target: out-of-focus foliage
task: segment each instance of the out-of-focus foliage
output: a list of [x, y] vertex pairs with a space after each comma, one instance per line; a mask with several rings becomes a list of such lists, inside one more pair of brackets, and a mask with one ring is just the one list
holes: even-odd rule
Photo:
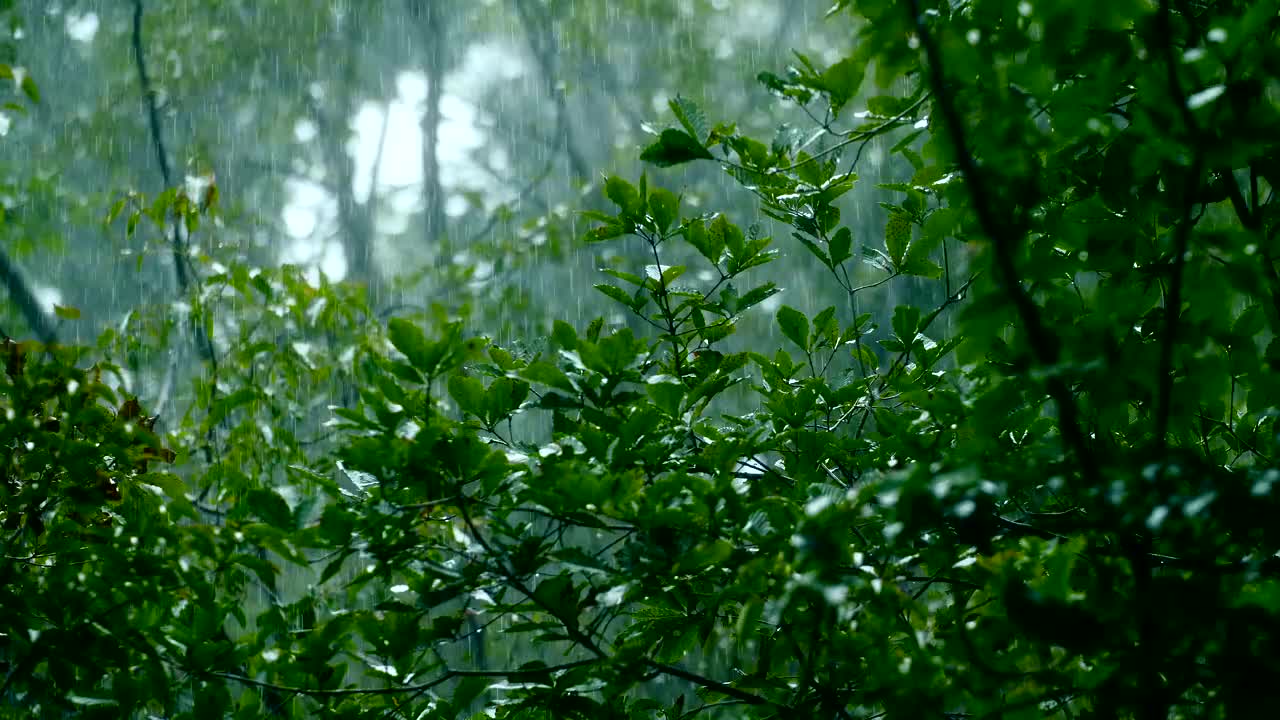
[[[409, 280], [365, 274], [337, 284], [218, 243], [219, 233], [253, 233], [219, 179], [153, 194], [102, 193], [109, 226], [192, 256], [182, 300], [152, 298], [89, 351], [6, 340], [0, 399], [0, 518], [5, 546], [0, 602], [0, 710], [49, 717], [277, 717], [872, 718], [887, 717], [1238, 718], [1274, 713], [1280, 637], [1280, 538], [1277, 534], [1280, 278], [1276, 267], [1280, 3], [840, 1], [820, 27], [857, 36], [846, 52], [795, 54], [791, 67], [759, 69], [760, 88], [800, 109], [812, 127], [764, 134], [747, 105], [662, 92], [670, 121], [634, 150], [647, 169], [607, 174], [574, 215], [550, 207], [529, 231], [566, 249], [557, 277], [572, 278], [571, 242], [598, 252], [605, 266], [578, 307], [610, 307], [572, 324], [513, 288], [535, 255], [493, 249], [490, 281], [426, 248], [421, 279], [471, 288], [419, 310]], [[593, 32], [615, 19], [673, 30], [716, 16], [716, 4], [644, 2], [578, 12], [576, 3], [511, 2], [547, 83], [569, 61], [608, 62], [637, 48]], [[573, 142], [634, 144], [624, 121], [577, 132], [565, 105], [572, 87], [547, 87], [557, 161], [592, 168], [612, 160]], [[325, 160], [344, 228], [370, 227], [339, 153]], [[200, 11], [246, 24], [291, 16], [291, 5], [221, 2]], [[406, 3], [423, 29], [443, 39], [458, 27], [462, 4]], [[337, 35], [401, 16], [316, 7]], [[816, 290], [788, 296], [771, 272], [800, 258]], [[712, 181], [721, 170], [769, 221], [751, 222]], [[672, 69], [645, 76], [637, 103], [689, 79]], [[152, 384], [168, 432], [127, 388]], [[535, 308], [520, 320], [485, 314], [485, 300]], [[357, 73], [342, 86], [341, 120], [364, 87]], [[883, 177], [858, 180], [874, 152], [888, 153]], [[419, 224], [436, 231], [428, 172]], [[9, 227], [38, 228], [49, 218], [31, 212]], [[852, 200], [883, 198], [874, 215]], [[549, 38], [577, 38], [561, 53]]]

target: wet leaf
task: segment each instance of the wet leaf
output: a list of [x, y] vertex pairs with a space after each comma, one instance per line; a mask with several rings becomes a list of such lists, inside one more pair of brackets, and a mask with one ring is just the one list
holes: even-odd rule
[[640, 156], [640, 160], [665, 168], [697, 160], [713, 160], [714, 156], [695, 138], [683, 130], [667, 129], [660, 134], [658, 141], [645, 148]]
[[809, 322], [807, 317], [801, 312], [789, 306], [783, 305], [776, 313], [776, 320], [784, 336], [802, 350], [809, 351]]

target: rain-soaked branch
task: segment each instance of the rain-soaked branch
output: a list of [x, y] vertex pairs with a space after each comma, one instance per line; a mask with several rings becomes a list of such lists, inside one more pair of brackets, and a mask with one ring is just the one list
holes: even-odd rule
[[505, 678], [516, 680], [546, 676], [547, 673], [561, 672], [596, 663], [595, 658], [568, 662], [559, 665], [526, 669], [510, 669], [486, 671], [447, 670], [440, 675], [424, 683], [394, 687], [372, 688], [345, 688], [326, 690], [283, 686], [232, 673], [222, 672], [209, 672], [203, 673], [209, 676], [232, 681], [245, 685], [278, 691], [284, 693], [316, 698], [379, 695], [396, 695], [408, 693], [418, 693], [438, 686], [453, 679], [470, 677]]
[[[1178, 75], [1179, 60], [1174, 53], [1172, 31], [1172, 10], [1167, 0], [1162, 0], [1159, 5], [1156, 26], [1160, 40], [1160, 50], [1165, 66], [1168, 90], [1181, 114], [1182, 121], [1196, 146], [1193, 150], [1191, 164], [1185, 181], [1182, 214], [1173, 235], [1173, 252], [1168, 290], [1165, 299], [1165, 321], [1161, 333], [1157, 375], [1158, 384], [1155, 415], [1158, 456], [1163, 456], [1172, 412], [1173, 376], [1173, 358], [1178, 332], [1184, 283], [1184, 267], [1189, 248], [1191, 231], [1195, 223], [1192, 213], [1204, 166], [1204, 152], [1200, 146], [1203, 136]], [[1233, 185], [1234, 179], [1227, 179]]]
[[[174, 186], [169, 153], [164, 142], [160, 123], [157, 93], [148, 74], [142, 37], [143, 0], [134, 0], [134, 9], [132, 29], [132, 45], [139, 81], [146, 104], [152, 144], [155, 150], [165, 189]], [[170, 240], [178, 289], [185, 296], [189, 293], [192, 273], [183, 236], [183, 223], [174, 221]], [[211, 366], [216, 388], [217, 356], [210, 335], [206, 333], [198, 318], [192, 317], [192, 328], [199, 352]]]
[[0, 247], [0, 279], [7, 288], [10, 298], [17, 306], [27, 323], [42, 343], [49, 345], [57, 343], [57, 335], [51, 319], [45, 311], [36, 297], [27, 279], [4, 250]]
[[427, 81], [426, 107], [421, 126], [423, 141], [422, 157], [423, 179], [422, 191], [424, 208], [424, 239], [428, 245], [435, 245], [434, 259], [436, 267], [441, 267], [446, 260], [444, 248], [440, 246], [445, 227], [444, 195], [440, 174], [439, 151], [439, 133], [442, 122], [441, 108], [446, 62], [445, 32], [441, 3], [436, 0], [409, 0], [409, 13], [421, 29], [427, 53], [425, 72]]
[[573, 141], [572, 130], [568, 122], [568, 108], [565, 93], [557, 84], [556, 60], [554, 46], [554, 34], [550, 19], [537, 7], [528, 0], [514, 0], [532, 54], [546, 83], [547, 91], [555, 106], [557, 118], [557, 136], [552, 140], [560, 144], [569, 160], [570, 168], [578, 178], [588, 178], [591, 174], [590, 168], [582, 152]]
[[[132, 47], [137, 71], [147, 110], [148, 120], [152, 144], [155, 151], [164, 186], [168, 188], [173, 186], [171, 165], [160, 124], [158, 101], [158, 94], [153, 85], [147, 69], [142, 38], [143, 0], [134, 0], [134, 9], [132, 31]], [[180, 290], [185, 294], [189, 285], [184, 243], [176, 223], [175, 222], [171, 241], [176, 277]]]
[[[1023, 286], [1017, 270], [1015, 256], [1023, 233], [998, 217], [989, 188], [973, 157], [963, 121], [949, 92], [940, 49], [921, 11], [919, 0], [907, 0], [911, 23], [926, 57], [929, 84], [967, 188], [982, 231], [992, 241], [997, 278], [1014, 305], [1037, 363], [1046, 370], [1055, 367], [1060, 359], [1059, 345], [1041, 319], [1040, 310]], [[1065, 382], [1055, 374], [1046, 379], [1046, 389], [1058, 408], [1061, 432], [1066, 444], [1076, 457], [1086, 478], [1093, 481], [1098, 480], [1099, 472], [1079, 421], [1075, 400]]]

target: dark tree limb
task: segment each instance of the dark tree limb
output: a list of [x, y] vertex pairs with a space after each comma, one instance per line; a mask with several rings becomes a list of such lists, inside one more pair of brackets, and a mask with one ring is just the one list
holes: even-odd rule
[[[1041, 367], [1050, 368], [1058, 363], [1060, 356], [1059, 345], [1042, 320], [1039, 308], [1023, 286], [1016, 265], [1015, 254], [1025, 232], [1002, 220], [996, 213], [986, 179], [972, 154], [963, 121], [949, 92], [939, 47], [924, 19], [918, 0], [907, 0], [911, 21], [927, 60], [928, 81], [955, 155], [955, 159], [970, 193], [972, 204], [983, 232], [992, 241], [997, 278], [1014, 306], [1036, 361]], [[1060, 430], [1066, 444], [1076, 457], [1085, 478], [1093, 482], [1099, 481], [1100, 473], [1079, 421], [1079, 413], [1069, 388], [1061, 378], [1052, 375], [1045, 380], [1046, 389], [1058, 408]]]
[[[147, 69], [142, 34], [143, 0], [134, 0], [134, 7], [131, 42], [140, 85], [145, 99], [152, 144], [155, 151], [164, 187], [171, 188], [174, 184], [169, 152], [166, 147], [161, 129], [157, 94]], [[183, 223], [174, 221], [170, 241], [178, 290], [184, 296], [188, 293], [193, 275], [183, 234]], [[215, 377], [217, 372], [217, 355], [210, 336], [194, 317], [192, 327], [199, 352], [212, 367]]]
[[4, 250], [0, 247], [0, 280], [8, 290], [9, 295], [38, 339], [46, 345], [56, 344], [58, 340], [52, 319], [44, 310], [25, 276]]
[[[1200, 127], [1187, 101], [1187, 96], [1177, 73], [1178, 61], [1174, 53], [1172, 33], [1172, 10], [1167, 0], [1162, 0], [1158, 9], [1155, 33], [1166, 69], [1166, 78], [1171, 96], [1180, 113], [1194, 147], [1192, 163], [1186, 177], [1183, 198], [1183, 214], [1174, 232], [1174, 244], [1168, 291], [1165, 298], [1165, 320], [1160, 339], [1156, 412], [1156, 429], [1157, 457], [1163, 457], [1172, 411], [1173, 377], [1173, 359], [1181, 310], [1185, 260], [1189, 249], [1191, 231], [1195, 223], [1192, 212], [1203, 172], [1204, 155], [1198, 146], [1203, 135]], [[1229, 175], [1223, 179], [1230, 187], [1235, 185], [1235, 179]]]
[[[152, 144], [155, 151], [164, 186], [168, 188], [173, 186], [171, 165], [160, 124], [157, 93], [151, 81], [147, 68], [142, 38], [143, 0], [134, 0], [134, 8], [132, 28], [132, 47], [141, 88], [145, 99]], [[190, 283], [187, 266], [186, 248], [177, 223], [175, 222], [171, 241], [176, 277], [180, 291], [186, 292]]]
[[440, 177], [439, 152], [439, 132], [442, 121], [441, 106], [447, 59], [443, 10], [441, 0], [409, 0], [409, 12], [420, 28], [426, 48], [425, 72], [427, 80], [427, 89], [425, 113], [421, 123], [423, 142], [422, 157], [423, 179], [422, 193], [424, 206], [424, 238], [427, 244], [435, 246], [434, 264], [438, 268], [448, 261], [440, 241], [445, 229], [444, 194]]

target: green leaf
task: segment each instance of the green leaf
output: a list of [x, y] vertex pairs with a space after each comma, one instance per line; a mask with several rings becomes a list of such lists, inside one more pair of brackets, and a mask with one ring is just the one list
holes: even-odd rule
[[485, 691], [489, 688], [490, 684], [494, 682], [494, 678], [479, 676], [471, 676], [462, 678], [450, 693], [448, 700], [453, 709], [449, 714], [461, 717], [466, 716], [471, 703]]
[[423, 331], [414, 324], [401, 318], [391, 318], [388, 323], [388, 336], [393, 346], [406, 357], [409, 363], [415, 367], [428, 372], [431, 361], [431, 352], [429, 344]]
[[718, 214], [712, 222], [708, 232], [710, 243], [713, 248], [728, 249], [730, 257], [741, 257], [745, 248], [745, 239], [741, 229], [729, 221], [724, 214]]
[[695, 220], [686, 225], [683, 232], [683, 236], [688, 243], [698, 250], [700, 254], [714, 264], [718, 265], [723, 257], [724, 247], [724, 240], [722, 232], [715, 233], [709, 232], [703, 220]]
[[828, 253], [812, 240], [798, 233], [793, 233], [794, 237], [813, 255], [826, 267], [830, 268], [834, 268], [834, 264]]
[[824, 345], [833, 346], [839, 333], [839, 326], [835, 314], [835, 306], [829, 306], [817, 314], [812, 320], [812, 336], [810, 340], [810, 346], [815, 348]]
[[576, 389], [566, 374], [554, 365], [545, 361], [535, 361], [523, 370], [521, 375], [528, 380], [564, 390], [570, 393], [576, 393]]
[[25, 74], [21, 82], [21, 88], [31, 101], [39, 103], [40, 99], [40, 93], [33, 77], [29, 74]]
[[607, 177], [604, 187], [604, 192], [607, 197], [618, 206], [624, 214], [631, 214], [638, 213], [641, 205], [641, 197], [639, 191], [625, 179], [615, 175]]
[[621, 271], [610, 268], [603, 268], [599, 271], [639, 287], [644, 286], [646, 280], [634, 274]]
[[252, 514], [274, 528], [286, 529], [294, 527], [293, 514], [284, 498], [273, 490], [258, 488], [249, 490], [245, 498], [245, 504]]
[[54, 312], [57, 317], [70, 320], [78, 320], [81, 316], [81, 312], [78, 308], [70, 306], [66, 306], [55, 304], [54, 307]]
[[918, 307], [905, 305], [896, 306], [892, 322], [892, 326], [897, 337], [905, 343], [910, 343], [915, 339], [920, 321], [921, 312]]
[[942, 276], [943, 272], [943, 268], [930, 260], [923, 258], [916, 258], [909, 255], [899, 269], [900, 274], [906, 275], [936, 279]]
[[188, 490], [186, 483], [179, 477], [175, 474], [162, 472], [147, 473], [142, 479], [146, 483], [153, 485], [159, 488], [167, 495], [171, 498], [178, 499], [184, 498]]
[[852, 239], [852, 234], [849, 228], [846, 226], [838, 229], [830, 239], [828, 247], [830, 252], [830, 259], [832, 264], [839, 264], [851, 257]]
[[892, 96], [875, 96], [867, 99], [867, 109], [872, 114], [881, 117], [890, 117], [895, 116], [911, 103], [911, 99]]
[[657, 141], [643, 150], [640, 156], [640, 160], [665, 168], [697, 160], [713, 160], [714, 156], [695, 138], [687, 132], [673, 129], [666, 129], [660, 135]]
[[922, 239], [926, 239], [931, 244], [930, 251], [940, 245], [947, 237], [954, 236], [959, 230], [960, 212], [954, 208], [941, 208], [930, 213], [925, 219], [922, 231]]
[[832, 111], [837, 114], [845, 105], [857, 95], [865, 75], [865, 64], [851, 56], [843, 59], [829, 67], [822, 75], [822, 83], [829, 94]]
[[769, 282], [756, 287], [744, 294], [737, 301], [732, 313], [737, 314], [758, 304], [768, 298], [780, 292], [775, 283]]
[[232, 410], [255, 401], [259, 398], [259, 391], [255, 386], [240, 388], [229, 394], [218, 398], [210, 407], [206, 421], [210, 426], [215, 425], [230, 414]]
[[634, 307], [634, 301], [632, 295], [619, 287], [602, 283], [592, 285], [594, 288], [603, 294], [615, 300], [630, 309]]
[[484, 418], [491, 425], [505, 419], [518, 409], [527, 397], [530, 389], [527, 383], [513, 378], [503, 377], [494, 380], [487, 389], [485, 396], [486, 413]]
[[666, 375], [657, 375], [649, 378], [646, 385], [646, 391], [657, 407], [669, 416], [678, 416], [686, 389], [675, 377]]
[[482, 419], [486, 418], [485, 407], [485, 389], [482, 382], [478, 379], [458, 373], [450, 376], [448, 383], [448, 392], [461, 410]]
[[393, 376], [404, 382], [416, 384], [423, 384], [424, 379], [421, 373], [411, 365], [407, 363], [399, 361], [391, 361], [387, 363], [387, 368]]
[[809, 322], [807, 317], [801, 312], [789, 306], [783, 305], [776, 313], [776, 320], [785, 337], [801, 349], [807, 352], [809, 348]]
[[625, 235], [631, 231], [631, 228], [626, 225], [615, 223], [600, 226], [588, 231], [584, 239], [589, 243], [593, 243], [602, 242]]
[[115, 221], [123, 211], [127, 204], [127, 198], [121, 198], [112, 204], [104, 221], [105, 224], [109, 225]]
[[890, 214], [886, 224], [885, 233], [886, 248], [895, 268], [900, 268], [904, 261], [907, 248], [911, 238], [911, 220], [904, 212], [893, 210]]
[[693, 101], [678, 95], [673, 99], [669, 100], [669, 106], [676, 118], [689, 135], [701, 142], [705, 141], [708, 136], [707, 122], [705, 116], [699, 107]]
[[676, 572], [695, 572], [723, 562], [732, 555], [733, 545], [726, 540], [720, 539], [712, 542], [700, 545], [681, 557], [675, 568]]
[[533, 591], [534, 600], [544, 607], [558, 619], [576, 629], [578, 609], [577, 603], [578, 593], [570, 576], [562, 574], [545, 579]]
[[669, 190], [662, 188], [653, 188], [649, 194], [649, 210], [660, 232], [665, 233], [678, 217], [679, 207], [679, 198]]
[[552, 337], [558, 346], [566, 350], [575, 350], [578, 345], [578, 337], [576, 331], [573, 326], [562, 320], [556, 320], [553, 322]]

